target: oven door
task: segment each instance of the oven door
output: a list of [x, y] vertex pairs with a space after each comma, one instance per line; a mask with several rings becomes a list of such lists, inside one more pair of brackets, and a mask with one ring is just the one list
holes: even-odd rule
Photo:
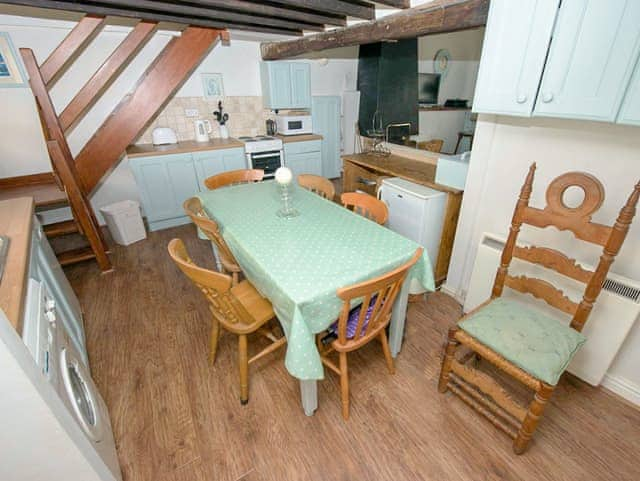
[[274, 177], [276, 171], [282, 164], [282, 152], [278, 150], [278, 151], [263, 152], [250, 154], [251, 164], [251, 168], [264, 170], [264, 178], [266, 179]]

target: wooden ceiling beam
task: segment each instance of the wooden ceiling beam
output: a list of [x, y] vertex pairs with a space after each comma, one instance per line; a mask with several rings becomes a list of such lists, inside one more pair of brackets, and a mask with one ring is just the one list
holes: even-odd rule
[[157, 28], [157, 22], [140, 21], [135, 27], [104, 62], [97, 71], [72, 99], [59, 116], [59, 120], [62, 130], [66, 131], [89, 109], [112, 82], [115, 77], [125, 68], [131, 58], [145, 45]]
[[254, 24], [236, 23], [228, 21], [221, 21], [187, 16], [173, 15], [152, 11], [136, 11], [95, 3], [79, 3], [71, 1], [47, 0], [2, 0], [2, 3], [35, 7], [59, 10], [79, 12], [102, 16], [114, 16], [161, 22], [167, 22], [218, 29], [232, 29], [283, 35], [298, 36], [302, 35], [302, 31], [298, 29], [290, 29], [271, 27], [260, 24]]
[[361, 23], [347, 27], [307, 36], [294, 40], [261, 43], [261, 52], [263, 60], [277, 60], [333, 48], [373, 43], [381, 41], [420, 37], [425, 35], [450, 32], [480, 27], [486, 24], [490, 0], [442, 0], [435, 4], [427, 4], [412, 8], [387, 16], [375, 21]]
[[[281, 7], [248, 1], [242, 0], [201, 0], [197, 2], [200, 6], [215, 7], [237, 12], [250, 13], [257, 15], [268, 16], [285, 19], [296, 20], [309, 23], [321, 24], [339, 26], [346, 26], [347, 23], [345, 15], [333, 15], [322, 12], [312, 12], [291, 8]], [[179, 0], [173, 3], [181, 4], [190, 3], [183, 0]]]
[[385, 5], [391, 7], [401, 9], [405, 9], [410, 8], [410, 0], [374, 0], [375, 2], [376, 3]]
[[317, 12], [328, 12], [334, 14], [350, 16], [363, 19], [370, 20], [375, 19], [375, 9], [374, 5], [367, 2], [361, 2], [353, 3], [342, 0], [271, 0], [271, 2], [291, 7], [302, 8]]
[[177, 4], [173, 2], [150, 0], [99, 0], [98, 3], [112, 5], [134, 11], [156, 11], [166, 14], [200, 18], [218, 21], [230, 21], [236, 23], [243, 23], [295, 30], [324, 31], [324, 25], [320, 24], [316, 24], [308, 21], [295, 21], [284, 19], [258, 15], [253, 12], [249, 14], [224, 10], [218, 8], [195, 6], [192, 4]]

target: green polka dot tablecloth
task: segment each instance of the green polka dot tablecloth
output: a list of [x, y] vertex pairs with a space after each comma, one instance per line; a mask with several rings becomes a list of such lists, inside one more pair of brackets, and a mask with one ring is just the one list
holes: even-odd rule
[[[285, 365], [290, 374], [302, 380], [323, 379], [323, 368], [315, 343], [314, 334], [327, 329], [338, 317], [342, 302], [336, 295], [336, 289], [383, 274], [409, 260], [420, 245], [400, 235], [299, 187], [294, 186], [293, 205], [301, 214], [288, 220], [275, 215], [281, 205], [278, 187], [272, 180], [259, 183], [236, 185], [198, 194], [207, 213], [219, 223], [222, 234], [245, 274], [263, 296], [270, 300], [288, 339]], [[432, 268], [426, 252], [410, 273], [426, 290], [435, 290]]]

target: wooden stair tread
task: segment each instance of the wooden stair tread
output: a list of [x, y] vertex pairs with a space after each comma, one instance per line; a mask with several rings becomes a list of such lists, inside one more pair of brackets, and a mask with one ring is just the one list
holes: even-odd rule
[[49, 207], [57, 205], [65, 205], [69, 203], [65, 192], [61, 190], [55, 182], [50, 183], [46, 183], [29, 185], [25, 185], [13, 187], [3, 187], [0, 191], [0, 200], [4, 200], [21, 197], [33, 197], [35, 202], [35, 207]]
[[73, 219], [71, 220], [64, 221], [43, 226], [43, 230], [45, 234], [48, 238], [52, 238], [79, 232], [79, 230], [76, 222]]
[[96, 255], [93, 251], [90, 246], [86, 246], [58, 253], [57, 256], [58, 260], [62, 266], [64, 266], [88, 260], [94, 259]]

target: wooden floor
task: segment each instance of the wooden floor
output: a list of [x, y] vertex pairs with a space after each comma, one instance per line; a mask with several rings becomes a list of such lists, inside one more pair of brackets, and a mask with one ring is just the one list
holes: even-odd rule
[[640, 411], [603, 390], [593, 388], [567, 376], [556, 391], [528, 453], [519, 457], [512, 454], [510, 440], [451, 394], [441, 396], [436, 389], [441, 347], [447, 329], [461, 312], [455, 300], [439, 292], [409, 306], [406, 341], [397, 362], [397, 374], [389, 375], [377, 342], [350, 356], [352, 395], [351, 420], [345, 423], [341, 418], [338, 378], [330, 373], [319, 385], [319, 408], [314, 417], [305, 417], [299, 403], [299, 384], [283, 368], [283, 350], [251, 367], [250, 403], [241, 407], [238, 397], [236, 338], [227, 333], [222, 336], [216, 367], [210, 367], [206, 360], [209, 314], [202, 296], [171, 263], [165, 248], [171, 237], [182, 237], [196, 260], [212, 267], [209, 244], [197, 239], [192, 225], [151, 234], [149, 239], [128, 247], [115, 247], [111, 253], [116, 272], [101, 275], [92, 261], [66, 269], [85, 310], [87, 339], [93, 374], [111, 412], [112, 422], [125, 481], [179, 481], [427, 480], [568, 480], [640, 480]]

